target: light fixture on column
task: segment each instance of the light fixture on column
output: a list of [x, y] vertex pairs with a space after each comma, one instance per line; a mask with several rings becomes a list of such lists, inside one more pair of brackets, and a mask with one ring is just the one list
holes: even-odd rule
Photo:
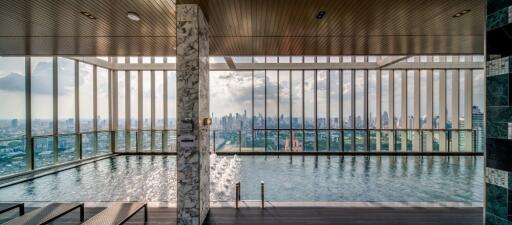
[[128, 12], [127, 15], [128, 18], [133, 21], [140, 21], [140, 16], [135, 12]]

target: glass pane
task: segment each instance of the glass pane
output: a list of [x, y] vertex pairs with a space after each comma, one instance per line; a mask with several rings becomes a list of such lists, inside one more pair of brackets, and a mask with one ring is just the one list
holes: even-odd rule
[[131, 119], [130, 117], [131, 124], [130, 128], [133, 129], [137, 129], [138, 127], [138, 106], [139, 102], [138, 97], [138, 89], [139, 91], [138, 84], [138, 75], [139, 75], [138, 71], [130, 71], [130, 111]]
[[[251, 127], [250, 129], [251, 124], [250, 124], [246, 126], [244, 125], [245, 128], [241, 131], [241, 151], [246, 152], [251, 152], [253, 149], [253, 131]], [[249, 116], [248, 120], [250, 118]]]
[[74, 135], [62, 135], [58, 137], [58, 162], [60, 163], [75, 160], [76, 150], [76, 145], [75, 147], [76, 140], [76, 136]]
[[353, 128], [354, 121], [352, 113], [352, 71], [348, 70], [343, 70], [343, 90], [342, 88], [343, 96], [343, 128]]
[[290, 152], [291, 150], [291, 146], [290, 131], [286, 130], [287, 131], [279, 131], [279, 152]]
[[389, 86], [390, 78], [390, 72], [384, 69], [381, 73], [381, 93], [382, 91], [381, 98], [381, 127], [384, 129], [389, 128], [390, 118], [388, 113], [390, 109], [389, 99], [390, 97], [390, 90]]
[[132, 64], [137, 64], [138, 62], [138, 57], [136, 56], [130, 56], [129, 59], [129, 63]]
[[310, 70], [306, 70], [305, 72], [304, 70], [304, 111], [305, 113], [304, 118], [305, 122], [304, 126], [309, 129], [314, 128], [316, 123], [315, 118], [315, 103], [316, 105], [315, 98], [315, 71]]
[[97, 150], [97, 155], [107, 154], [111, 153], [110, 138], [110, 133], [108, 132], [101, 132], [97, 134], [97, 141], [98, 145]]
[[156, 152], [162, 152], [162, 134], [164, 134], [160, 131], [157, 131], [153, 132], [153, 137], [154, 147], [153, 151]]
[[402, 123], [402, 82], [406, 82], [402, 80], [402, 72], [400, 71], [394, 71], [394, 128], [405, 128]]
[[152, 150], [151, 147], [151, 131], [143, 131], [138, 133], [140, 134], [138, 135], [142, 135], [142, 149], [139, 150], [142, 152], [150, 152]]
[[85, 159], [94, 156], [95, 140], [95, 135], [92, 133], [86, 133], [82, 134], [81, 142], [82, 146], [82, 158]]
[[453, 99], [453, 95], [454, 95], [452, 87], [453, 87], [453, 82], [458, 82], [453, 79], [454, 74], [454, 70], [447, 70], [446, 73], [446, 119], [446, 128], [451, 130], [452, 126], [452, 111], [453, 111], [452, 107]]
[[355, 79], [355, 110], [356, 114], [355, 123], [357, 129], [362, 129], [366, 128], [366, 123], [364, 113], [365, 93], [364, 88], [365, 90], [365, 71], [361, 70], [356, 70]]
[[253, 121], [255, 130], [256, 129], [264, 129], [265, 127], [265, 71], [254, 71], [254, 82], [253, 80], [254, 85], [253, 89], [254, 93], [254, 121]]
[[[465, 70], [460, 70], [459, 73], [460, 73], [459, 78], [459, 105], [459, 117], [458, 119], [459, 129], [463, 129], [466, 128], [465, 125], [465, 104], [466, 106], [465, 100], [466, 102], [465, 95], [465, 83], [466, 75]], [[465, 143], [464, 142], [462, 137], [459, 142], [461, 144]], [[460, 136], [463, 137], [463, 133], [460, 133]], [[461, 146], [460, 150], [464, 149]], [[466, 57], [461, 57], [461, 59], [462, 59]]]
[[377, 71], [373, 70], [369, 70], [371, 71], [368, 71], [368, 128], [373, 129], [377, 128], [376, 121], [376, 116], [378, 113], [376, 108], [377, 106], [377, 101], [379, 100], [380, 96], [377, 95]]
[[426, 128], [427, 121], [431, 120], [431, 118], [427, 118], [427, 99], [428, 95], [427, 90], [428, 80], [428, 71], [426, 70], [421, 70], [420, 73], [420, 128]]
[[116, 145], [117, 147], [116, 152], [126, 152], [127, 146], [126, 141], [130, 139], [128, 138], [127, 137], [127, 133], [123, 131], [119, 131], [117, 132], [116, 133]]
[[177, 118], [176, 109], [177, 105], [176, 104], [176, 90], [177, 92], [176, 85], [176, 72], [174, 71], [168, 71], [167, 74], [168, 90], [167, 94], [168, 94], [167, 104], [168, 108], [168, 128], [171, 129], [176, 129], [176, 116]]
[[[62, 134], [69, 133], [75, 133], [75, 61], [59, 57], [58, 60], [58, 121], [58, 132]], [[59, 141], [59, 147], [61, 144], [59, 139]]]
[[303, 75], [302, 70], [293, 70], [292, 73], [291, 84], [292, 82], [292, 90], [291, 88], [292, 94], [292, 128], [297, 129], [302, 129], [303, 113], [303, 81], [302, 83]]
[[266, 131], [266, 136], [267, 134], [266, 141], [266, 152], [277, 152], [278, 150], [278, 132], [276, 131]]
[[[25, 57], [0, 57], [0, 103], [2, 106], [0, 109], [0, 119], [2, 120], [0, 128], [0, 140], [15, 138], [25, 136], [25, 78]], [[4, 148], [0, 153], [9, 152], [10, 148]], [[16, 170], [13, 168], [6, 168], [4, 172]], [[4, 164], [3, 159], [0, 165], [0, 169], [4, 165], [8, 166], [10, 164]], [[1, 142], [3, 147], [3, 144], [10, 145], [10, 142]], [[24, 154], [24, 149], [23, 152], [19, 152], [20, 154]], [[1, 169], [0, 170], [0, 174], [3, 174]]]
[[40, 168], [52, 165], [54, 161], [53, 142], [53, 137], [35, 137], [33, 140], [34, 156], [35, 168]]
[[32, 95], [31, 99], [32, 103], [32, 136], [53, 134], [53, 57], [31, 57], [31, 68], [32, 72], [31, 77], [31, 87]]
[[279, 128], [290, 128], [290, 107], [291, 107], [290, 103], [291, 99], [290, 92], [290, 71], [288, 70], [280, 70], [279, 73]]
[[6, 175], [14, 173], [17, 173], [25, 171], [27, 167], [26, 163], [27, 161], [26, 157], [25, 140], [24, 138], [18, 138], [20, 139], [0, 140], [0, 154], [2, 158], [0, 161], [0, 176]]
[[392, 132], [387, 131], [383, 131], [382, 133], [381, 131], [381, 151], [386, 152], [388, 152], [390, 148], [389, 144], [390, 134]]
[[414, 113], [415, 98], [414, 100], [415, 90], [416, 89], [414, 81], [416, 76], [415, 71], [412, 70], [408, 70], [407, 73], [407, 128], [410, 129], [415, 128], [414, 123], [417, 118], [414, 117], [415, 111]]
[[349, 131], [345, 130], [344, 132], [343, 130], [343, 142], [344, 140], [343, 147], [343, 151], [348, 152], [352, 152], [355, 150], [354, 141], [354, 133], [353, 131]]
[[367, 132], [368, 131], [364, 131], [358, 130], [359, 131], [355, 131], [356, 137], [355, 135], [356, 147], [356, 151], [358, 152], [367, 151], [366, 146], [366, 142], [367, 136], [366, 138]]
[[434, 70], [433, 73], [433, 128], [436, 129], [440, 128], [440, 120], [439, 122], [440, 116], [440, 94], [439, 96], [440, 88], [440, 83], [441, 79], [440, 72], [439, 70]]
[[252, 149], [252, 123], [251, 119], [252, 111], [252, 71], [210, 71], [210, 111], [213, 115], [213, 130], [220, 131], [231, 132], [230, 138], [217, 139], [216, 145], [221, 144], [217, 141], [227, 142], [223, 145], [235, 144], [236, 151], [240, 151], [240, 139], [243, 139], [245, 147]]
[[332, 130], [331, 129], [329, 138], [330, 146], [329, 151], [334, 152], [340, 152], [341, 150], [341, 132], [336, 130]]
[[279, 63], [290, 63], [290, 57], [288, 56], [279, 56], [279, 60], [278, 58]]
[[130, 131], [128, 132], [127, 133], [127, 141], [126, 139], [127, 146], [126, 148], [128, 152], [135, 152], [137, 147], [136, 145], [137, 131]]
[[118, 91], [117, 95], [118, 99], [117, 104], [118, 102], [118, 130], [122, 130], [126, 129], [126, 99], [126, 72], [124, 71], [118, 71], [117, 73]]
[[[164, 102], [164, 87], [163, 83], [164, 83], [163, 71], [155, 71], [155, 129], [159, 129], [160, 130], [164, 128], [164, 106], [163, 108]], [[161, 138], [161, 133], [160, 136]]]
[[329, 114], [330, 118], [329, 120], [331, 129], [340, 129], [341, 127], [340, 119], [341, 101], [340, 92], [341, 88], [340, 79], [340, 74], [339, 70], [330, 70], [329, 73], [330, 79], [329, 83], [330, 87], [329, 92], [330, 92], [329, 99], [330, 97], [329, 104], [330, 112]]
[[273, 129], [278, 128], [278, 124], [277, 120], [278, 114], [278, 99], [277, 101], [278, 88], [277, 71], [273, 70], [267, 70], [266, 73], [266, 128], [269, 129]]
[[301, 56], [293, 56], [291, 57], [292, 59], [292, 63], [302, 63], [303, 61], [303, 57]]
[[329, 131], [323, 130], [319, 130], [318, 132], [317, 130], [318, 138], [318, 152], [328, 152], [329, 150]]
[[371, 130], [367, 132], [369, 133], [368, 134], [369, 142], [368, 140], [369, 145], [367, 151], [374, 152], [377, 150], [377, 133], [381, 131], [378, 131]]
[[328, 100], [327, 98], [328, 94], [328, 75], [327, 70], [318, 70], [317, 73], [317, 128], [320, 129], [324, 129], [328, 128], [327, 108]]
[[151, 72], [149, 71], [144, 71], [142, 72], [143, 80], [142, 78], [143, 86], [143, 91], [142, 96], [143, 96], [142, 100], [143, 112], [143, 129], [151, 129], [151, 106], [152, 108], [151, 100], [151, 96], [152, 92], [151, 87]]
[[254, 151], [257, 152], [264, 152], [265, 150], [265, 145], [266, 147], [265, 140], [265, 131], [262, 130], [258, 131], [258, 130], [254, 132]]
[[301, 131], [292, 131], [292, 135], [293, 135], [290, 145], [290, 146], [288, 149], [292, 152], [302, 152], [304, 151], [303, 147], [304, 139], [303, 132]]
[[176, 152], [176, 131], [169, 131], [168, 134], [168, 141], [167, 152]]
[[484, 123], [484, 112], [485, 104], [484, 106], [485, 98], [485, 86], [484, 88], [485, 80], [485, 75], [484, 70], [473, 70], [473, 90], [472, 88], [473, 96], [472, 119], [472, 129], [474, 130], [473, 139], [474, 137], [473, 144], [474, 151], [479, 152], [483, 152], [485, 148]]
[[109, 70], [105, 69], [106, 68], [97, 67], [97, 113], [98, 111], [97, 126], [98, 130], [109, 130], [109, 100], [108, 102], [109, 96], [109, 84], [108, 82]]
[[306, 130], [305, 132], [304, 130], [304, 151], [309, 152], [316, 152], [316, 135], [315, 131]]
[[79, 92], [80, 126], [80, 132], [87, 132], [92, 131], [93, 125], [93, 66], [88, 64], [83, 63], [79, 62]]

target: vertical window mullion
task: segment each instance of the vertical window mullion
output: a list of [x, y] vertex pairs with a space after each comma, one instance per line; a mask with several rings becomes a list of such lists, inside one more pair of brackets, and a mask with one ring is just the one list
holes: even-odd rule
[[31, 85], [31, 79], [32, 75], [31, 66], [31, 56], [25, 56], [25, 102], [26, 106], [25, 119], [25, 126], [26, 142], [25, 146], [26, 148], [27, 170], [33, 170], [35, 166], [34, 158], [34, 150], [33, 146], [34, 144], [32, 138], [32, 119], [31, 113], [32, 109], [31, 98], [32, 94]]
[[80, 130], [80, 105], [79, 98], [80, 100], [79, 81], [80, 78], [79, 73], [79, 62], [76, 60], [74, 60], [74, 77], [75, 75], [74, 84], [74, 93], [75, 107], [74, 111], [75, 119], [74, 123], [75, 125], [75, 159], [82, 159], [82, 150]]
[[98, 122], [98, 108], [97, 103], [98, 105], [97, 92], [97, 84], [98, 86], [97, 77], [97, 66], [93, 64], [93, 126], [92, 130], [93, 134], [93, 156], [97, 155], [98, 149]]
[[58, 64], [57, 57], [53, 55], [52, 59], [52, 63], [53, 71], [52, 69], [53, 93], [52, 97], [53, 99], [53, 121], [52, 125], [53, 129], [52, 135], [53, 143], [52, 148], [53, 146], [53, 162], [54, 164], [58, 163], [58, 94], [59, 96], [58, 89]]

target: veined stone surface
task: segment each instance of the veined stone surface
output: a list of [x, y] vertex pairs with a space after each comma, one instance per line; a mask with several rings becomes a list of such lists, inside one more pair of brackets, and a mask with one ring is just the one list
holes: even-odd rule
[[[194, 4], [177, 4], [177, 11], [177, 136], [178, 141], [177, 146], [177, 225], [202, 224], [209, 210], [209, 137], [209, 127], [202, 127], [202, 119], [208, 117], [209, 111], [209, 75], [208, 58], [208, 28], [206, 20], [199, 6]], [[192, 140], [195, 142], [179, 143], [184, 139]], [[186, 121], [183, 119], [190, 119], [192, 125]]]
[[485, 172], [485, 179], [486, 183], [492, 184], [494, 185], [508, 189], [508, 173], [505, 171], [500, 170], [492, 168], [487, 167]]

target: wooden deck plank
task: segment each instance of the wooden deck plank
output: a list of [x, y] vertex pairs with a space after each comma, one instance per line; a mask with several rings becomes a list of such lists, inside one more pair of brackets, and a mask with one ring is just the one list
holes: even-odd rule
[[[415, 225], [479, 225], [483, 224], [483, 208], [402, 208], [380, 207], [362, 208], [330, 207], [326, 208], [320, 207], [277, 207], [262, 210], [258, 208], [242, 208], [238, 210], [231, 208], [212, 208], [208, 217], [204, 224], [207, 225], [264, 225], [309, 225], [313, 224], [318, 225], [406, 225], [410, 224]], [[176, 225], [176, 208], [148, 208], [148, 225]], [[77, 218], [78, 212], [72, 212], [65, 215], [52, 223], [52, 225], [76, 225], [80, 224]], [[140, 225], [144, 224], [144, 214], [142, 209], [126, 223], [128, 225]], [[85, 216], [86, 220], [99, 213], [105, 208], [85, 208]]]

